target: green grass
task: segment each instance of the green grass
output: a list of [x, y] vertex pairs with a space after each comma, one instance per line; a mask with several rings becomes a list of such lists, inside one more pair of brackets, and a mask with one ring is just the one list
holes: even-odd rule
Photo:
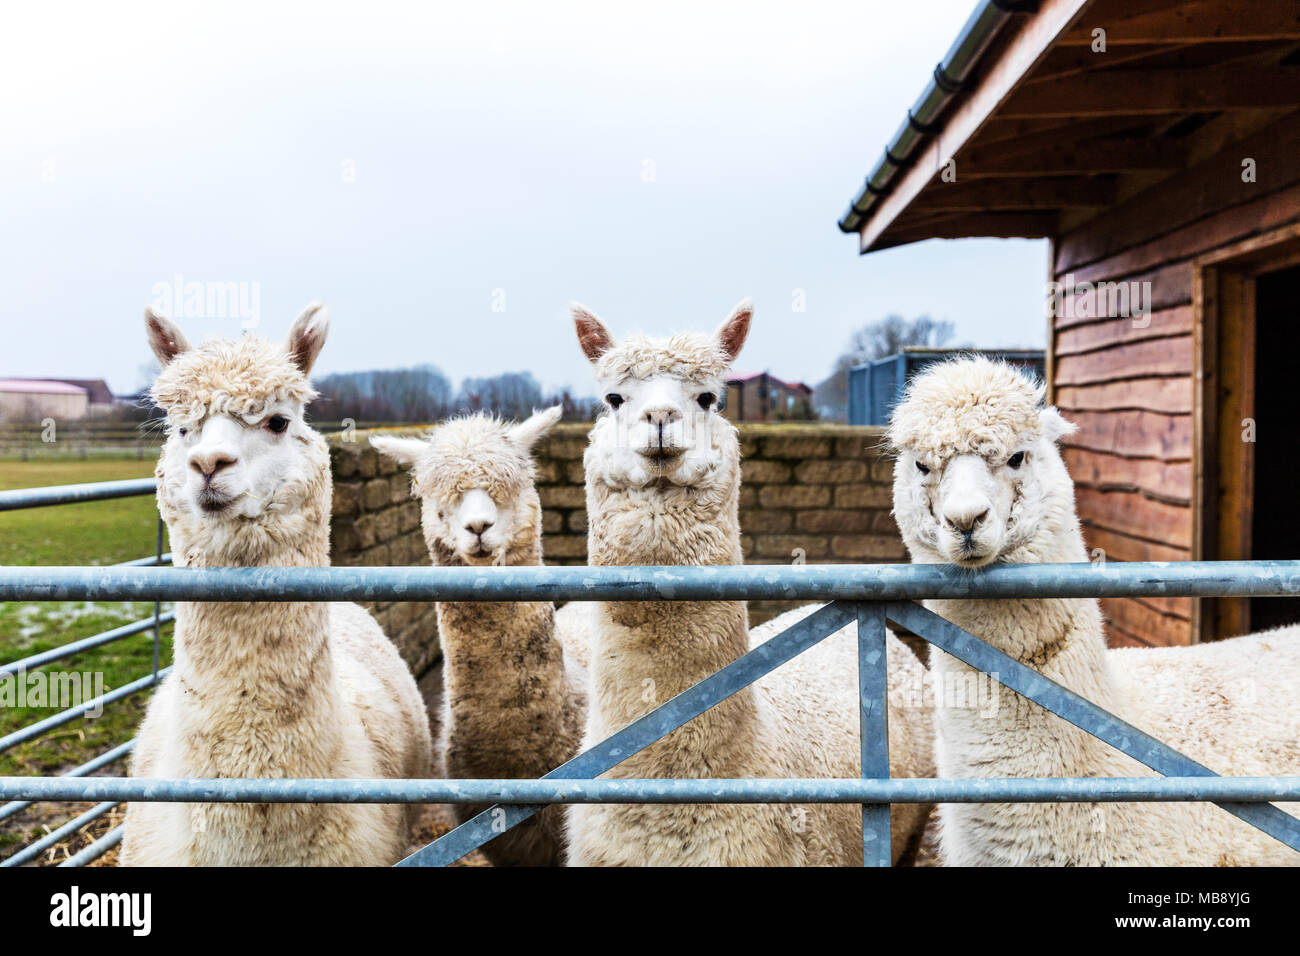
[[[100, 565], [118, 563], [154, 553], [156, 544], [157, 510], [153, 496], [144, 496], [4, 512], [0, 512], [0, 565]], [[120, 460], [0, 462], [0, 490], [87, 482], [152, 477], [154, 465], [152, 461]]]
[[[155, 553], [157, 514], [153, 496], [146, 496], [0, 513], [0, 565], [108, 565]], [[0, 603], [0, 662], [16, 660], [153, 614], [151, 603], [40, 602], [28, 603]], [[79, 763], [130, 737], [142, 716], [149, 694], [143, 693], [109, 705], [99, 718], [80, 718], [38, 739], [0, 753], [0, 775], [53, 774]], [[153, 461], [119, 460], [0, 462], [0, 489], [6, 489], [146, 477], [153, 474]], [[106, 692], [151, 672], [153, 651], [152, 632], [142, 633], [52, 664], [44, 670], [100, 674]], [[50, 716], [62, 707], [40, 708], [0, 706], [0, 736]], [[161, 667], [171, 662], [170, 626], [164, 628], [160, 652]], [[0, 833], [0, 847], [7, 841]]]

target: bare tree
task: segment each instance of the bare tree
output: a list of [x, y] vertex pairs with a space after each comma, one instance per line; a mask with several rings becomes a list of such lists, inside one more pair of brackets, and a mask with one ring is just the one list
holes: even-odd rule
[[836, 359], [832, 374], [814, 388], [814, 404], [821, 418], [841, 421], [847, 419], [847, 388], [848, 370], [857, 365], [894, 354], [909, 346], [942, 347], [952, 339], [955, 333], [954, 323], [947, 321], [939, 321], [923, 316], [909, 320], [895, 314], [878, 321], [864, 325], [851, 335], [846, 350]]

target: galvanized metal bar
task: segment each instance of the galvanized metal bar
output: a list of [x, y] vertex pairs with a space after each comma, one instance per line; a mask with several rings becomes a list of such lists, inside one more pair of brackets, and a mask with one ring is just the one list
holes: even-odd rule
[[64, 862], [59, 864], [60, 867], [79, 867], [84, 866], [102, 856], [109, 850], [121, 843], [125, 830], [124, 824], [115, 828]]
[[809, 601], [918, 600], [936, 598], [976, 599], [1017, 597], [1236, 596], [1300, 596], [1300, 561], [1213, 562], [999, 565], [974, 571], [937, 565], [824, 565], [617, 567], [296, 567], [292, 568], [0, 567], [0, 600], [345, 601], [518, 601], [523, 594], [531, 600], [643, 601], [648, 600], [802, 600]]
[[[160, 647], [162, 619], [160, 600], [155, 600], [153, 623], [152, 664], [152, 670], [153, 684], [157, 684], [159, 680]], [[164, 522], [160, 512], [157, 517], [156, 532], [156, 556], [158, 565], [162, 565], [163, 543], [165, 528]]]
[[[0, 677], [35, 668], [146, 631], [155, 626], [155, 618], [151, 616], [134, 622], [75, 641], [14, 661], [0, 665]], [[174, 612], [165, 612], [156, 619], [161, 624], [169, 623], [174, 620]]]
[[0, 511], [15, 510], [29, 508], [154, 494], [156, 489], [156, 479], [149, 478], [62, 485], [0, 491]]
[[101, 817], [115, 807], [119, 806], [119, 802], [112, 801], [99, 804], [1, 861], [0, 868], [19, 866], [37, 857], [45, 850], [59, 843], [86, 825]]
[[[1214, 772], [1143, 731], [1023, 664], [929, 610], [909, 602], [891, 602], [886, 609], [887, 617], [946, 652], [992, 677], [1016, 692], [1154, 770], [1167, 776], [1214, 776]], [[1275, 807], [1215, 800], [1217, 805], [1294, 849], [1300, 850], [1300, 820]]]
[[[857, 618], [861, 755], [861, 776], [865, 779], [887, 779], [890, 775], [888, 731], [886, 630], [883, 606], [863, 601], [857, 605]], [[864, 803], [862, 810], [863, 866], [891, 866], [890, 804]]]
[[[116, 701], [154, 686], [155, 680], [154, 675], [147, 675], [121, 687], [75, 706], [64, 710], [36, 723], [20, 729], [0, 738], [0, 753], [17, 745], [36, 738], [50, 730]], [[159, 678], [165, 677], [172, 667], [168, 667], [159, 672]]]
[[491, 803], [515, 805], [594, 803], [656, 804], [743, 803], [876, 804], [899, 803], [1204, 802], [1300, 802], [1300, 776], [1258, 777], [1187, 776], [1183, 777], [1089, 778], [803, 778], [579, 779], [564, 777], [533, 779], [266, 779], [93, 777], [78, 778], [0, 777], [0, 797], [21, 797], [42, 801], [89, 801], [217, 803], [325, 803], [354, 804]]
[[[755, 681], [843, 627], [855, 617], [852, 606], [833, 603], [818, 610], [675, 697], [544, 776], [542, 780], [562, 778], [595, 778]], [[456, 860], [538, 812], [540, 805], [499, 808], [492, 806], [402, 861], [399, 865], [444, 866]]]
[[[103, 767], [114, 763], [129, 754], [135, 745], [136, 740], [132, 739], [68, 771], [61, 776], [66, 778], [86, 776]], [[33, 801], [27, 800], [20, 800], [7, 803], [0, 807], [0, 822], [31, 805]]]

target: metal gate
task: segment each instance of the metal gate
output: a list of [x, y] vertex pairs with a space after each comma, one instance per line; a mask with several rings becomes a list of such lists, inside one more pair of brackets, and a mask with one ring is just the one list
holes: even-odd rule
[[[889, 806], [901, 802], [1092, 802], [1209, 801], [1300, 851], [1300, 821], [1269, 803], [1300, 800], [1300, 777], [1222, 777], [915, 603], [927, 599], [1237, 596], [1300, 596], [1300, 561], [1006, 565], [975, 573], [934, 565], [833, 565], [685, 567], [325, 568], [167, 568], [159, 534], [158, 555], [111, 567], [0, 567], [0, 600], [305, 601], [509, 601], [520, 600], [645, 601], [789, 600], [830, 603], [539, 780], [156, 780], [88, 776], [127, 755], [130, 740], [59, 777], [0, 777], [0, 821], [33, 801], [100, 801], [96, 807], [4, 861], [21, 863], [122, 801], [227, 802], [497, 803], [408, 858], [401, 865], [448, 865], [552, 803], [861, 803], [864, 865], [890, 863]], [[888, 757], [885, 622], [892, 621], [1164, 776], [1155, 778], [890, 779]], [[855, 620], [857, 624], [862, 753], [860, 779], [595, 779], [618, 764]], [[0, 510], [153, 492], [153, 480], [0, 493]], [[172, 620], [156, 602], [154, 617], [0, 666], [0, 675], [35, 666], [148, 629]], [[91, 700], [0, 739], [1, 751], [84, 715]], [[169, 670], [156, 671], [102, 696], [100, 705], [152, 688]], [[83, 865], [122, 840], [120, 826], [62, 865]]]

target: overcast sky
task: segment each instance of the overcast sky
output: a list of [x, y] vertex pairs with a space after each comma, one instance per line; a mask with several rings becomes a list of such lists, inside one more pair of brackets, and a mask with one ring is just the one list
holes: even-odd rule
[[[745, 295], [756, 299], [755, 325], [737, 368], [815, 382], [823, 377], [854, 327], [892, 312], [953, 320], [963, 343], [1042, 346], [1046, 243], [1014, 240], [933, 241], [862, 257], [835, 224], [972, 9], [973, 0], [884, 3], [376, 3], [354, 2], [279, 9], [264, 3], [179, 4], [11, 5], [0, 38], [0, 325], [0, 375], [106, 377], [117, 392], [134, 390], [148, 356], [140, 318], [143, 308], [181, 283], [236, 284], [259, 310], [259, 331], [279, 338], [304, 303], [323, 299], [334, 319], [318, 372], [435, 364], [453, 379], [528, 369], [547, 385], [589, 385], [567, 316], [567, 302], [581, 300], [619, 332], [711, 328]], [[185, 306], [184, 287], [172, 311], [192, 339], [239, 333], [248, 320], [237, 308], [215, 317]]]

